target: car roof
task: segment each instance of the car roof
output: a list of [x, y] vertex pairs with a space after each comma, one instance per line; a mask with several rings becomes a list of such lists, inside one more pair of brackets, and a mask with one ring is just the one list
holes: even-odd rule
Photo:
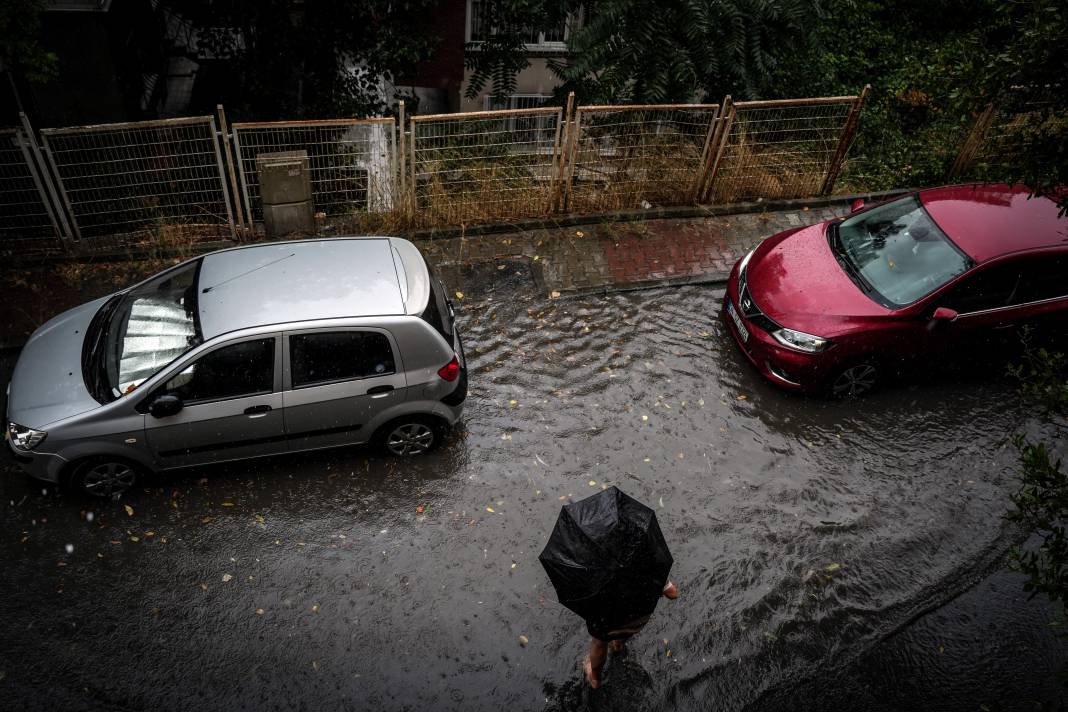
[[345, 317], [404, 315], [408, 313], [406, 302], [411, 291], [412, 264], [406, 271], [395, 248], [400, 247], [408, 254], [418, 251], [411, 244], [399, 238], [369, 237], [278, 242], [224, 250], [206, 255], [202, 260], [198, 285], [198, 306], [202, 336], [206, 341], [220, 334], [256, 326]]
[[1056, 202], [1048, 197], [1029, 197], [1030, 191], [1022, 185], [1010, 186], [1002, 184], [978, 184], [972, 185], [950, 186], [920, 191], [918, 195], [929, 214], [955, 244], [978, 264], [1014, 252], [1038, 248], [1068, 245], [1068, 217], [1060, 217]]

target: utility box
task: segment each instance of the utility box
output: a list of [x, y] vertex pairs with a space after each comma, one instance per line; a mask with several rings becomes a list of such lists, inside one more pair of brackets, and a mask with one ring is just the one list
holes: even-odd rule
[[314, 235], [316, 231], [309, 162], [307, 150], [259, 153], [256, 159], [265, 232], [268, 237], [282, 237], [296, 234], [306, 236]]

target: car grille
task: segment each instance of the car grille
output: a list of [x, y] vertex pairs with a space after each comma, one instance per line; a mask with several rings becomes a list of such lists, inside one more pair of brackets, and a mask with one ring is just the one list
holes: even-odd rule
[[739, 275], [738, 290], [738, 309], [748, 322], [769, 333], [780, 328], [778, 324], [765, 315], [760, 309], [749, 290], [744, 272]]

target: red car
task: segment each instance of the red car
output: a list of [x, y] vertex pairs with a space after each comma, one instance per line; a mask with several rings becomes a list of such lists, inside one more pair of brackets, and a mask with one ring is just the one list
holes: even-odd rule
[[732, 268], [722, 312], [728, 328], [747, 359], [770, 381], [789, 390], [826, 391], [836, 396], [860, 395], [871, 390], [904, 361], [937, 358], [953, 345], [975, 345], [992, 331], [1042, 319], [1068, 317], [1068, 217], [1061, 217], [1054, 199], [1028, 197], [1027, 188], [998, 185], [968, 185], [925, 190], [863, 209], [859, 202], [850, 216], [788, 231], [767, 238]]

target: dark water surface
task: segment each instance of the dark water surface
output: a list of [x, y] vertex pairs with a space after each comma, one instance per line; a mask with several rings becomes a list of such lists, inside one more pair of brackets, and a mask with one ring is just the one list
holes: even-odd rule
[[[956, 376], [897, 386], [859, 402], [836, 403], [791, 396], [765, 385], [745, 363], [715, 318], [723, 292], [703, 286], [553, 301], [532, 295], [522, 275], [485, 282], [485, 275], [468, 275], [460, 311], [473, 379], [464, 424], [444, 448], [420, 461], [398, 462], [358, 448], [206, 468], [167, 477], [112, 503], [46, 492], [8, 467], [0, 481], [0, 621], [0, 709], [544, 709], [790, 709], [792, 699], [823, 700], [814, 684], [903, 675], [929, 642], [921, 636], [895, 659], [896, 630], [990, 574], [1019, 536], [1000, 520], [1014, 485], [1011, 433], [1030, 426], [1009, 384], [999, 377]], [[582, 684], [577, 664], [588, 639], [583, 625], [559, 604], [536, 559], [562, 503], [614, 484], [655, 508], [674, 555], [681, 599], [664, 603], [626, 656], [610, 660], [604, 689], [591, 695]], [[978, 647], [973, 651], [996, 668], [998, 653]], [[1043, 639], [1040, 657], [1066, 650]], [[858, 708], [895, 709], [851, 696]], [[985, 625], [980, 614], [959, 625]]]

